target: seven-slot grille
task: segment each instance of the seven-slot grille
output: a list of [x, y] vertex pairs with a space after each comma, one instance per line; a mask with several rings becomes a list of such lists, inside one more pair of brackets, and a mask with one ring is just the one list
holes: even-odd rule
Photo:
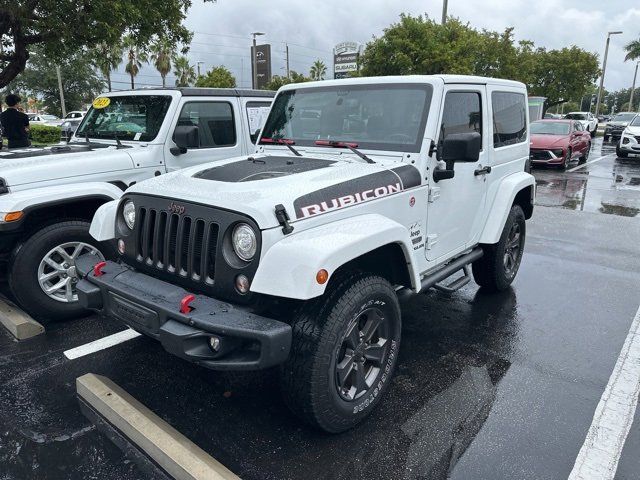
[[141, 207], [138, 211], [136, 238], [136, 257], [138, 261], [175, 275], [212, 286], [215, 278], [216, 257], [219, 229], [219, 224], [198, 218], [149, 208]]

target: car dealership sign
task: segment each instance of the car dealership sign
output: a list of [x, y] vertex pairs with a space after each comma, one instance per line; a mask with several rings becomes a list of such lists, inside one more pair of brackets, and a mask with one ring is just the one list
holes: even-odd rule
[[360, 44], [353, 42], [343, 42], [338, 44], [334, 48], [334, 78], [338, 79], [347, 77], [349, 73], [358, 71], [358, 59], [361, 48]]

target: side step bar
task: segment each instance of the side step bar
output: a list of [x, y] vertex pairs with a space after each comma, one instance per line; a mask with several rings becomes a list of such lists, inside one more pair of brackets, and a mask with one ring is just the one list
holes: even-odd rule
[[[469, 265], [482, 257], [484, 252], [479, 246], [470, 252], [457, 258], [449, 263], [439, 270], [424, 277], [421, 282], [421, 292], [435, 286], [443, 291], [453, 291], [465, 285], [470, 279], [468, 268]], [[464, 276], [447, 286], [436, 285], [460, 270], [464, 270]], [[407, 296], [413, 291], [409, 288], [403, 288], [397, 292], [399, 296]]]

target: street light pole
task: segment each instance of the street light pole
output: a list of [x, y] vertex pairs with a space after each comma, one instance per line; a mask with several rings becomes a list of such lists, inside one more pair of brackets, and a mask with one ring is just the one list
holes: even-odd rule
[[202, 61], [198, 61], [197, 64], [197, 71], [198, 79], [201, 75], [201, 70], [200, 65], [205, 63]]
[[629, 111], [632, 112], [633, 110], [633, 103], [636, 81], [638, 70], [638, 66], [640, 65], [640, 61], [639, 60], [636, 64], [635, 69], [632, 86], [629, 105]]
[[616, 31], [612, 32], [608, 32], [607, 37], [604, 56], [603, 61], [603, 66], [600, 81], [597, 100], [596, 105], [595, 116], [597, 117], [599, 113], [600, 103], [603, 87], [606, 68], [607, 59], [610, 40], [611, 35], [622, 34], [622, 31]]
[[257, 89], [258, 82], [257, 63], [257, 46], [256, 37], [264, 35], [266, 34], [262, 32], [254, 32], [250, 34], [253, 36], [252, 60], [252, 64], [253, 70], [252, 74], [253, 86], [252, 84], [253, 89]]
[[442, 19], [442, 24], [443, 26], [446, 22], [447, 18], [448, 0], [443, 0]]

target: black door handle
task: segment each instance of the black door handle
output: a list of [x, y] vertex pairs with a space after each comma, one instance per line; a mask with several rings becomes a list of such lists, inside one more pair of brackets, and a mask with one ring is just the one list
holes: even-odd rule
[[487, 167], [480, 168], [475, 170], [474, 173], [475, 176], [483, 175], [491, 173], [492, 168], [490, 167], [492, 166], [485, 166]]

